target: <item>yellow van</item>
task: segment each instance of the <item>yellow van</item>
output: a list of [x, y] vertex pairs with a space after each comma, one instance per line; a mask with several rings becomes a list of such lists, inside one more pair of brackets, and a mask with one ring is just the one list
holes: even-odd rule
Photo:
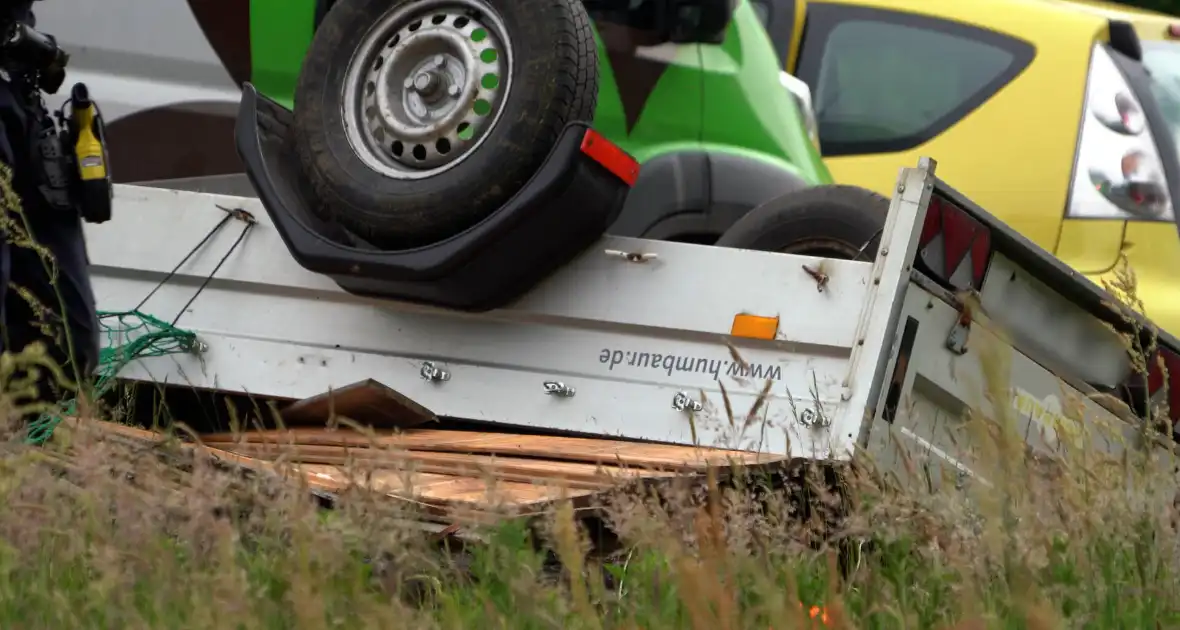
[[913, 165], [922, 154], [937, 159], [940, 176], [1031, 240], [1094, 280], [1110, 274], [1122, 251], [1134, 267], [1148, 316], [1171, 333], [1180, 334], [1180, 245], [1174, 208], [1180, 199], [1180, 19], [1105, 2], [1078, 0], [753, 0], [786, 69], [810, 86], [822, 154], [837, 182], [865, 187], [889, 195], [900, 166]]

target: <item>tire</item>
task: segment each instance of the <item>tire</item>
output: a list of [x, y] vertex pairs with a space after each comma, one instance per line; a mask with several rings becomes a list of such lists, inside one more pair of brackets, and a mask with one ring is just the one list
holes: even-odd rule
[[716, 242], [716, 246], [763, 251], [769, 251], [845, 259], [873, 260], [876, 256], [890, 201], [878, 193], [852, 186], [834, 185], [816, 187], [789, 193], [763, 203], [751, 210], [729, 228]]
[[[598, 94], [598, 58], [588, 15], [578, 0], [337, 0], [320, 25], [307, 54], [296, 88], [293, 122], [294, 150], [319, 203], [319, 217], [338, 223], [379, 248], [390, 250], [418, 247], [448, 238], [478, 223], [518, 192], [544, 161], [567, 122], [592, 120]], [[406, 134], [405, 129], [425, 130], [417, 123], [394, 127], [374, 104], [384, 102], [405, 123], [408, 97], [420, 105], [434, 98], [447, 123], [425, 135]], [[406, 76], [421, 76], [432, 75], [421, 86], [407, 87]], [[498, 75], [493, 85], [478, 81], [485, 73]], [[356, 63], [355, 75], [349, 75], [354, 56], [368, 63]], [[492, 106], [479, 115], [477, 99]], [[494, 58], [482, 57], [490, 47], [498, 52]], [[435, 142], [444, 132], [448, 145]], [[462, 123], [472, 132], [465, 140]], [[478, 39], [479, 27], [488, 36]]]

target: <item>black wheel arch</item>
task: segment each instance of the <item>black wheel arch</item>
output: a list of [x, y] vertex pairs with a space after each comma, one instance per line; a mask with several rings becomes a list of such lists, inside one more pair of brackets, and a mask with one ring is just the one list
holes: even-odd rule
[[799, 176], [770, 162], [739, 154], [708, 150], [688, 150], [666, 153], [643, 163], [639, 179], [631, 191], [619, 217], [607, 232], [619, 236], [708, 243], [720, 236], [751, 209], [767, 200], [812, 186]]

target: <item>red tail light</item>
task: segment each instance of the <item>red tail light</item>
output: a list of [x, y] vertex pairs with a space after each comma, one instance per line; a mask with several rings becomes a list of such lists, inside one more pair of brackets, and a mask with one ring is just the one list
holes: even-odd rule
[[634, 186], [639, 174], [639, 163], [631, 156], [619, 147], [594, 130], [588, 129], [585, 134], [581, 146], [582, 152], [622, 180], [629, 186]]
[[918, 261], [926, 272], [957, 290], [981, 289], [991, 255], [990, 231], [965, 211], [939, 195], [932, 194], [919, 243]]

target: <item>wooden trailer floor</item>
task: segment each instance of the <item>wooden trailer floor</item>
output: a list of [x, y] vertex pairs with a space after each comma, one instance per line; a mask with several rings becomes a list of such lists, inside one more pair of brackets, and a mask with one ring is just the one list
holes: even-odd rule
[[392, 497], [405, 498], [435, 507], [467, 507], [482, 511], [498, 510], [527, 511], [561, 499], [581, 499], [630, 483], [703, 474], [711, 466], [726, 470], [732, 467], [768, 464], [781, 458], [750, 452], [631, 442], [607, 439], [526, 435], [512, 433], [418, 429], [378, 431], [367, 435], [350, 429], [296, 428], [283, 431], [257, 431], [239, 434], [202, 435], [203, 444], [218, 450], [267, 462], [282, 460], [296, 465], [305, 476], [323, 485], [348, 486], [350, 470], [363, 470], [369, 487]]
[[[487, 431], [445, 430], [446, 421], [414, 401], [375, 380], [370, 379], [292, 403], [279, 412], [284, 430], [200, 434], [198, 443], [183, 446], [242, 468], [297, 475], [313, 490], [336, 495], [359, 485], [397, 500], [413, 502], [434, 513], [477, 515], [533, 512], [564, 498], [584, 505], [595, 495], [621, 486], [703, 475], [711, 466], [724, 476], [735, 467], [761, 466], [781, 461], [781, 457], [744, 451], [632, 442], [619, 439], [526, 435], [489, 424]], [[163, 436], [131, 427], [99, 421], [102, 430], [140, 441], [159, 441]], [[329, 422], [329, 418], [346, 418], [357, 426], [383, 427], [362, 432], [348, 428], [349, 422]]]
[[[702, 475], [712, 466], [725, 475], [736, 466], [759, 466], [781, 461], [780, 457], [743, 451], [643, 443], [597, 438], [540, 436], [509, 433], [428, 429], [380, 430], [365, 434], [351, 429], [295, 428], [279, 431], [256, 431], [200, 435], [200, 443], [183, 444], [186, 448], [244, 469], [298, 475], [312, 490], [337, 495], [357, 485], [388, 496], [393, 500], [411, 501], [440, 516], [477, 518], [481, 516], [534, 513], [559, 500], [571, 500], [582, 505], [599, 493], [630, 484]], [[124, 425], [94, 421], [103, 431], [144, 442], [162, 441], [164, 435]]]

